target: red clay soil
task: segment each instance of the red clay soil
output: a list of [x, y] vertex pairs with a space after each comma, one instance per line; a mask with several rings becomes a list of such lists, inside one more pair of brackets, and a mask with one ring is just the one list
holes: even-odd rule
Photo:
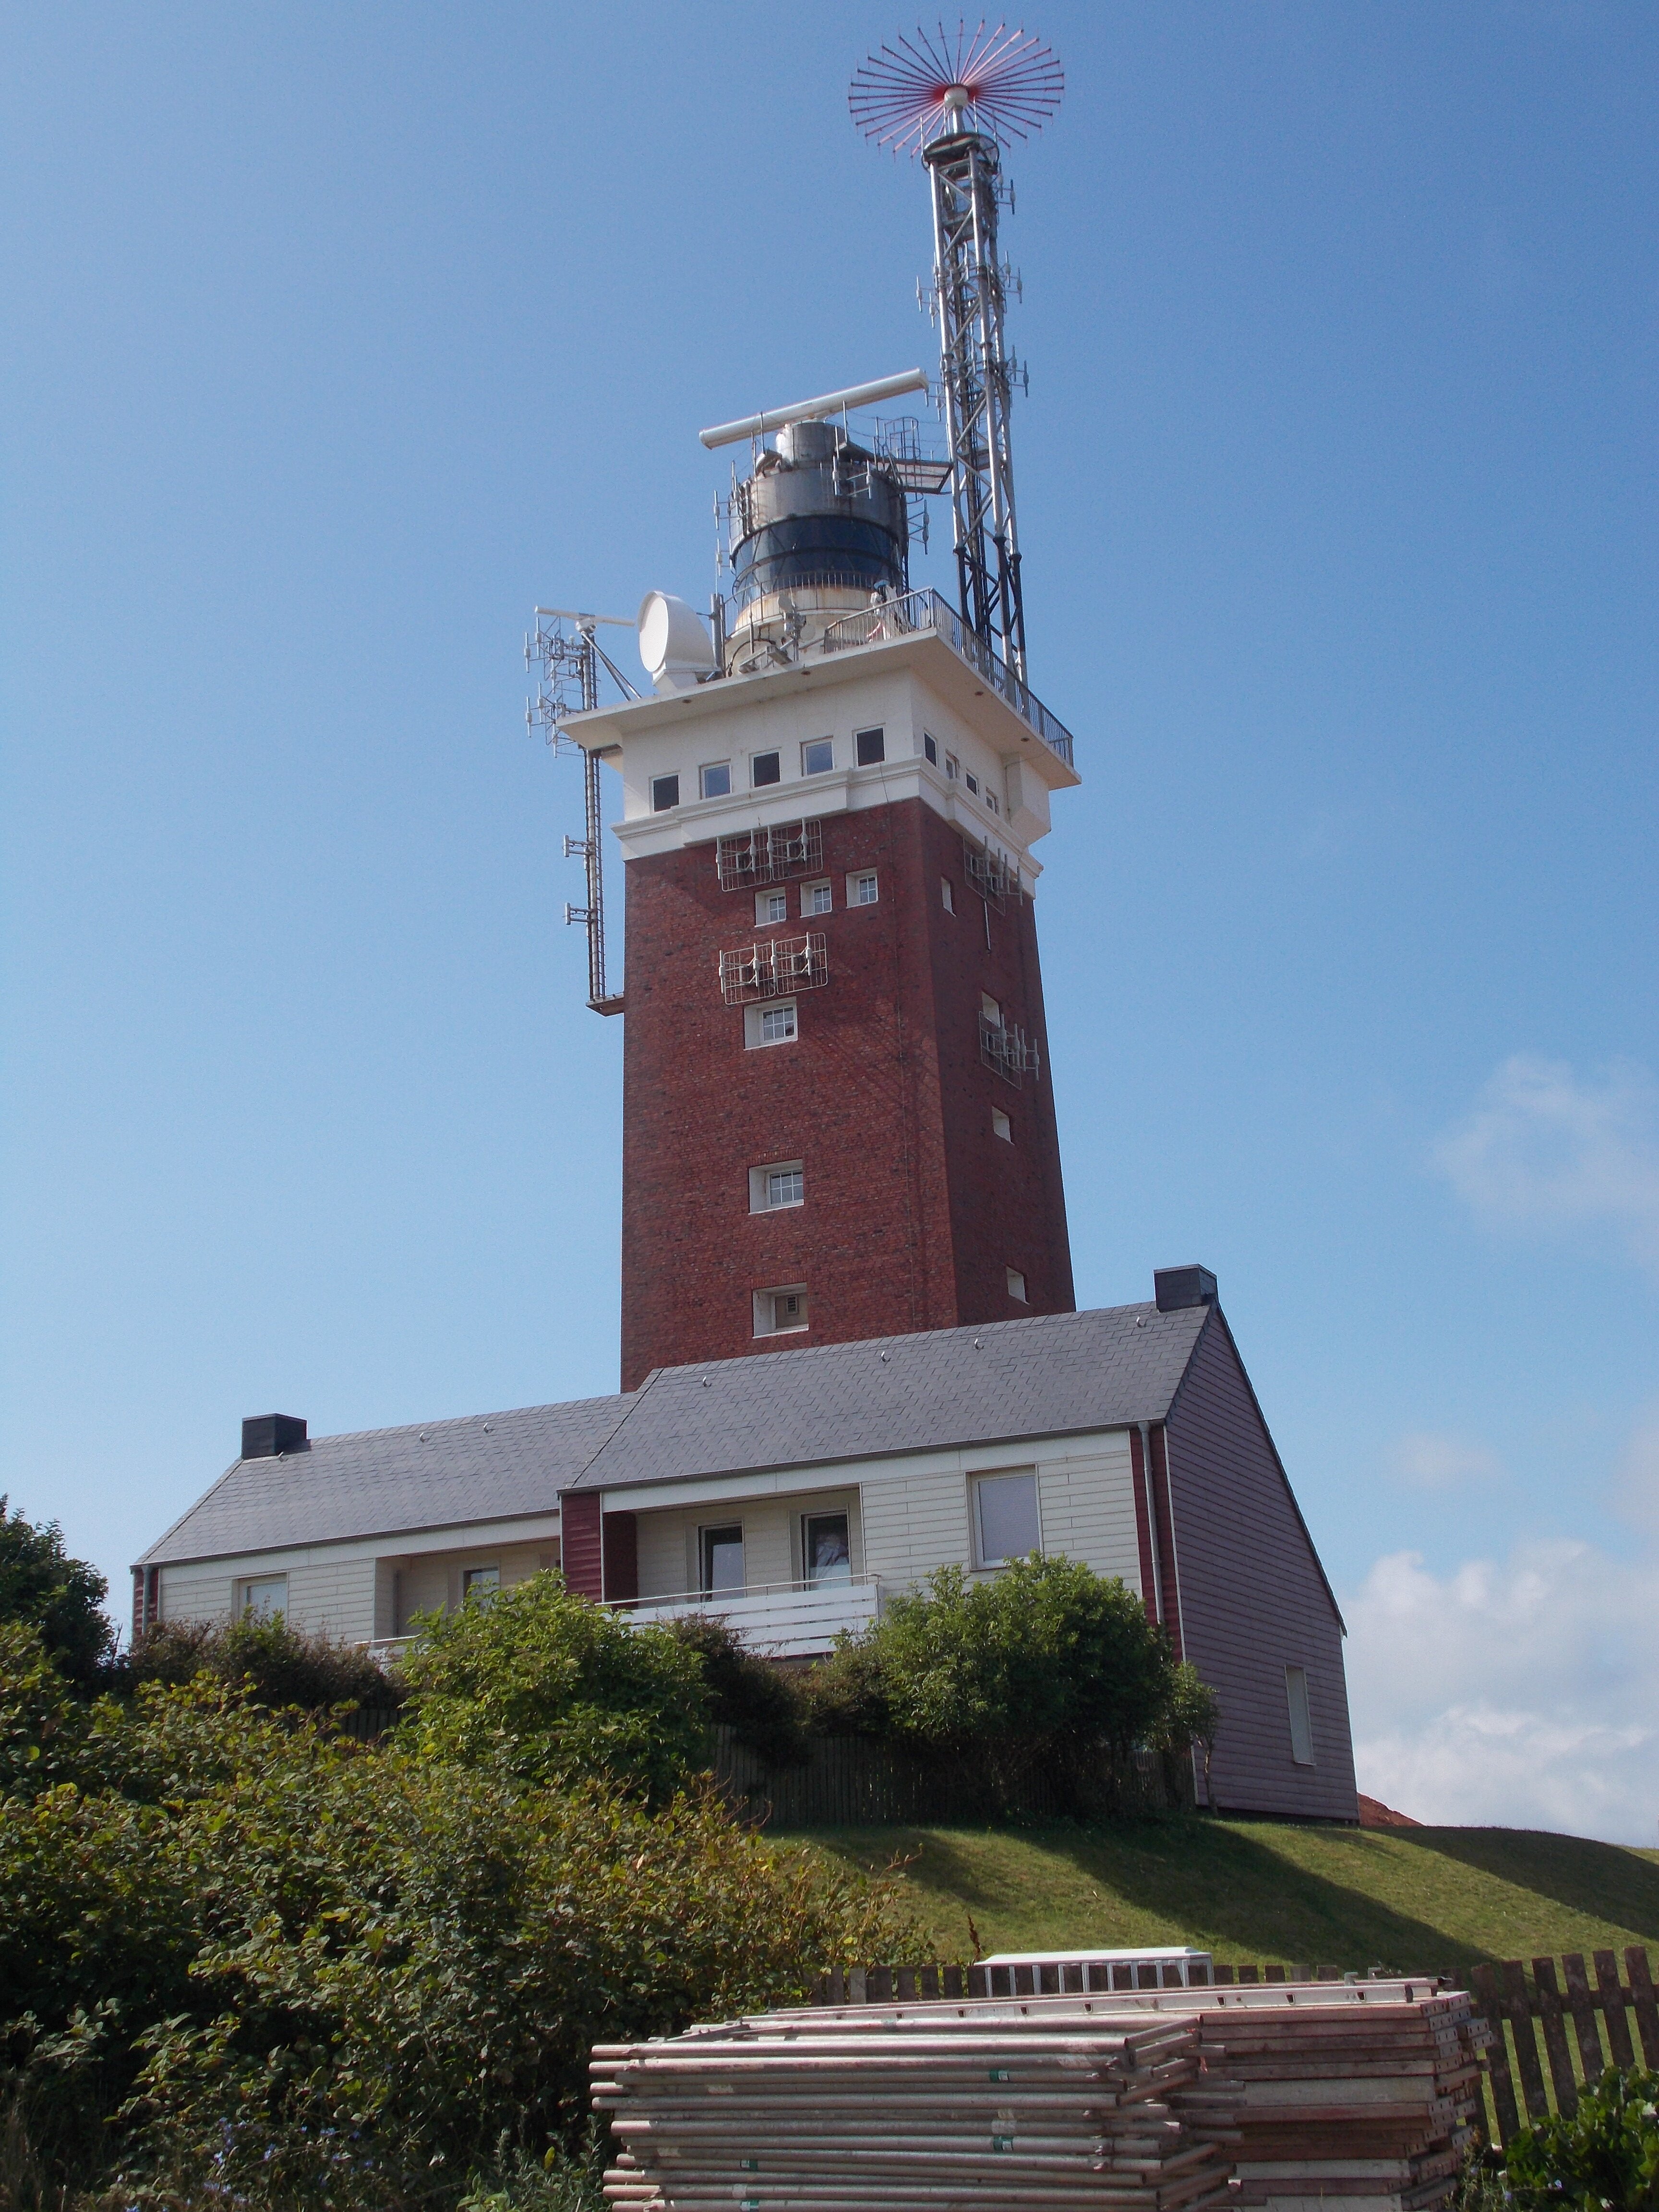
[[1361, 1793], [1358, 1799], [1359, 1825], [1361, 1828], [1413, 1828], [1422, 1826], [1419, 1821]]

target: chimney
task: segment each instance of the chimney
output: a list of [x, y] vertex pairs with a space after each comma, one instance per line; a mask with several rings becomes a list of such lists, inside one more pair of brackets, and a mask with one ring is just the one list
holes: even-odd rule
[[1218, 1295], [1217, 1278], [1212, 1272], [1200, 1266], [1192, 1265], [1178, 1267], [1154, 1270], [1155, 1302], [1158, 1311], [1166, 1312], [1200, 1305], [1216, 1304]]
[[244, 1419], [241, 1429], [241, 1457], [245, 1460], [276, 1456], [309, 1449], [306, 1419], [278, 1413]]

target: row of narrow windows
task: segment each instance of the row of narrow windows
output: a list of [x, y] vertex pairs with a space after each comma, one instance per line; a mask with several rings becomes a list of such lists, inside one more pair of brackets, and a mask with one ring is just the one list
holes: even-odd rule
[[[947, 781], [959, 784], [994, 817], [1003, 811], [997, 793], [971, 769], [965, 769], [957, 755], [941, 749], [933, 735], [923, 733], [923, 753], [929, 764], [942, 769]], [[822, 736], [799, 744], [799, 775], [804, 779], [833, 772], [836, 766], [836, 739]], [[733, 790], [733, 763], [727, 759], [702, 763], [697, 771], [697, 796], [704, 800], [729, 797]], [[780, 785], [783, 779], [783, 750], [775, 748], [749, 757], [750, 788], [761, 789]], [[877, 726], [853, 732], [854, 765], [865, 768], [883, 763], [886, 758], [884, 729]], [[650, 780], [651, 808], [654, 813], [672, 811], [682, 804], [681, 775], [676, 771]]]

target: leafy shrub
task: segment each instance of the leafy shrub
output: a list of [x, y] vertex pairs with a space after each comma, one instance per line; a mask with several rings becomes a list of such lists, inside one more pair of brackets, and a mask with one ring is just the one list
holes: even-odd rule
[[[582, 2204], [570, 2165], [547, 2150], [579, 2138], [590, 2042], [671, 2032], [693, 2019], [802, 1996], [820, 1967], [927, 1948], [885, 1887], [736, 1827], [711, 1794], [679, 1795], [654, 1812], [639, 1796], [591, 1781], [558, 1790], [520, 1778], [508, 1757], [449, 1760], [417, 1727], [366, 1747], [319, 1723], [262, 1711], [246, 1690], [204, 1672], [180, 1686], [144, 1683], [128, 1701], [102, 1698], [84, 1716], [72, 1759], [79, 1775], [0, 1802], [0, 2067], [52, 2190], [120, 2184], [122, 2204], [173, 2211], [208, 2201], [268, 2212], [312, 2203], [349, 2212], [454, 2207], [467, 2191], [533, 2212]], [[39, 1640], [0, 1661], [0, 1708], [27, 1713]]]
[[1572, 2118], [1555, 2113], [1520, 2135], [1504, 2148], [1507, 2189], [1517, 2212], [1549, 2212], [1549, 2207], [1575, 2208], [1575, 2212], [1659, 2212], [1659, 2074], [1638, 2069], [1624, 2074], [1609, 2068], [1594, 2090], [1586, 2089]]
[[890, 1738], [981, 1773], [992, 1800], [1007, 1802], [1034, 1771], [1047, 1774], [1071, 1810], [1096, 1807], [1103, 1783], [1139, 1747], [1180, 1747], [1217, 1725], [1216, 1701], [1191, 1668], [1177, 1665], [1167, 1637], [1123, 1583], [1059, 1556], [1014, 1561], [994, 1577], [973, 1581], [957, 1565], [939, 1569], [924, 1593], [897, 1595], [860, 1638], [847, 1639], [817, 1673], [810, 1692], [822, 1726]]
[[246, 1617], [231, 1622], [159, 1622], [147, 1631], [121, 1663], [112, 1687], [147, 1681], [178, 1685], [204, 1673], [228, 1683], [249, 1682], [253, 1701], [271, 1710], [290, 1707], [310, 1712], [343, 1704], [371, 1710], [387, 1711], [401, 1705], [406, 1691], [399, 1676], [383, 1668], [362, 1648], [296, 1630], [279, 1613], [269, 1618]]
[[734, 1739], [774, 1766], [801, 1765], [810, 1758], [809, 1705], [795, 1678], [776, 1665], [750, 1652], [725, 1622], [708, 1616], [684, 1617], [669, 1624], [669, 1633], [699, 1656], [709, 1698], [708, 1717], [732, 1729]]
[[0, 1493], [0, 1623], [24, 1622], [38, 1627], [44, 1647], [64, 1674], [85, 1692], [95, 1690], [114, 1644], [114, 1631], [101, 1609], [107, 1590], [106, 1579], [88, 1564], [67, 1556], [58, 1524], [32, 1525], [20, 1512], [9, 1510], [8, 1497]]
[[708, 1696], [700, 1659], [693, 1648], [655, 1625], [632, 1626], [623, 1616], [567, 1591], [558, 1575], [542, 1572], [483, 1604], [472, 1600], [456, 1612], [422, 1617], [420, 1639], [406, 1654], [404, 1670], [413, 1707], [409, 1722], [426, 1757], [470, 1765], [496, 1763], [520, 1780], [553, 1783], [601, 1776], [659, 1803], [708, 1763]]

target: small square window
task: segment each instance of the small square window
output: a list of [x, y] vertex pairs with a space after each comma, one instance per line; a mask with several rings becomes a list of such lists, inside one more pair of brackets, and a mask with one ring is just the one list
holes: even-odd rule
[[729, 761], [702, 765], [699, 771], [700, 795], [704, 799], [729, 795], [731, 789], [731, 768]]
[[953, 781], [959, 778], [961, 772], [959, 762], [954, 755], [947, 753], [945, 757], [945, 768], [947, 779]]
[[951, 914], [955, 913], [953, 887], [950, 879], [942, 878], [940, 881], [940, 891], [942, 906], [946, 912]]
[[802, 885], [801, 893], [801, 915], [809, 917], [824, 915], [833, 911], [832, 886], [826, 880]]
[[251, 1578], [237, 1585], [237, 1607], [239, 1613], [251, 1616], [256, 1620], [268, 1620], [285, 1614], [288, 1603], [288, 1579], [286, 1574]]
[[1007, 1294], [1011, 1298], [1021, 1303], [1029, 1303], [1025, 1276], [1021, 1271], [1011, 1267], [1006, 1268]]
[[1036, 1482], [1034, 1470], [983, 1476], [973, 1483], [974, 1529], [977, 1565], [983, 1568], [996, 1568], [1042, 1549]]
[[990, 1110], [994, 1137], [1012, 1143], [1012, 1127], [1009, 1115], [1002, 1109], [994, 1107]]
[[754, 1293], [754, 1332], [757, 1336], [805, 1331], [809, 1326], [809, 1299], [804, 1285], [778, 1289], [769, 1289]]
[[651, 783], [651, 804], [653, 811], [670, 811], [679, 805], [679, 779], [678, 773], [653, 778]]
[[833, 741], [828, 738], [803, 742], [801, 748], [801, 767], [804, 776], [828, 772], [833, 769]]
[[1000, 1003], [989, 994], [982, 992], [981, 998], [981, 1013], [982, 1021], [994, 1027], [1001, 1028], [1003, 1020]]
[[939, 757], [937, 742], [932, 735], [923, 732], [923, 747], [926, 758], [932, 764], [938, 765]]
[[499, 1565], [492, 1565], [465, 1569], [462, 1577], [463, 1601], [485, 1606], [492, 1602], [500, 1590], [501, 1583]]
[[855, 754], [857, 764], [861, 766], [878, 763], [884, 761], [884, 730], [879, 727], [860, 731], [855, 733]]
[[798, 1161], [750, 1169], [749, 1173], [750, 1207], [754, 1213], [796, 1207], [804, 1204], [804, 1164]]
[[978, 795], [980, 788], [978, 779], [972, 772], [967, 772], [964, 780], [969, 793]]
[[757, 924], [763, 926], [785, 922], [788, 918], [788, 894], [782, 890], [765, 890], [756, 894], [756, 917]]
[[778, 784], [781, 780], [781, 755], [775, 751], [756, 754], [751, 759], [751, 785], [756, 787]]
[[878, 902], [878, 876], [875, 871], [866, 871], [849, 875], [847, 880], [847, 900], [849, 907], [866, 907]]
[[774, 1046], [796, 1039], [796, 1002], [793, 999], [763, 1005], [752, 1005], [744, 1008], [745, 1046], [750, 1048]]
[[1285, 1669], [1292, 1763], [1309, 1767], [1315, 1764], [1310, 1712], [1306, 1672], [1303, 1667], [1287, 1665]]

